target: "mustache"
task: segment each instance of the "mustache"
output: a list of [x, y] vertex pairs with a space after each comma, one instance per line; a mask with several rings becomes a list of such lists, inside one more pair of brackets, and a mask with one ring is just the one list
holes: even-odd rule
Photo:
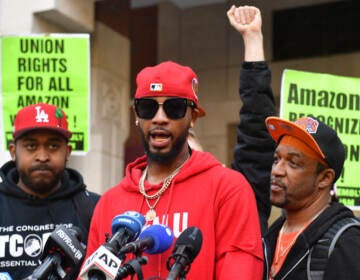
[[277, 185], [284, 189], [286, 188], [286, 186], [282, 181], [275, 177], [271, 177], [270, 182], [272, 184]]
[[53, 172], [53, 168], [47, 164], [39, 164], [35, 166], [34, 166], [30, 168], [29, 167], [29, 172], [38, 171], [48, 171]]
[[149, 134], [151, 135], [153, 133], [158, 133], [171, 134], [171, 131], [168, 130], [160, 126], [156, 126], [158, 127], [155, 127], [149, 130]]

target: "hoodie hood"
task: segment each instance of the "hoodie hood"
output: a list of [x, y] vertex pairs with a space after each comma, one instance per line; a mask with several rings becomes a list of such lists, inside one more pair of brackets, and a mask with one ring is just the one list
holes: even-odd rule
[[[3, 165], [0, 170], [0, 191], [7, 195], [19, 198], [37, 200], [33, 195], [29, 195], [17, 186], [19, 176], [18, 172], [16, 168], [15, 162], [9, 161]], [[82, 176], [75, 170], [70, 168], [66, 168], [63, 175], [61, 179], [62, 183], [61, 188], [49, 196], [46, 200], [55, 200], [69, 197], [78, 192], [86, 188], [84, 184]]]
[[[201, 152], [193, 150], [192, 151], [190, 158], [186, 161], [172, 181], [172, 185], [175, 182], [179, 183], [190, 178], [206, 171], [212, 168], [222, 165], [214, 156], [207, 152]], [[142, 172], [147, 166], [147, 156], [142, 156], [134, 161], [128, 165], [126, 169], [125, 184], [122, 184], [127, 191], [132, 192], [139, 192], [139, 182]], [[147, 191], [155, 191], [161, 187], [161, 183], [157, 185], [151, 185], [151, 188], [147, 188]]]

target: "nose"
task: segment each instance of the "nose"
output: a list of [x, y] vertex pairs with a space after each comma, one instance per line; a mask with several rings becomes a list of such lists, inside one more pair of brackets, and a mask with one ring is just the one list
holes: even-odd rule
[[159, 103], [159, 107], [157, 111], [152, 120], [153, 122], [157, 123], [161, 123], [168, 122], [168, 118], [165, 111], [164, 112], [163, 103]]
[[39, 161], [44, 162], [48, 161], [49, 157], [49, 154], [46, 148], [44, 147], [39, 147], [36, 154], [36, 159]]
[[284, 160], [278, 160], [275, 162], [273, 162], [272, 166], [271, 175], [274, 176], [283, 176], [285, 175], [285, 171]]

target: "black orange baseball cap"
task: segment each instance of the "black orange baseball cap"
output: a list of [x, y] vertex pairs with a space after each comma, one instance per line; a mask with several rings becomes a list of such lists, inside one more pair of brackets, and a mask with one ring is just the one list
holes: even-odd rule
[[313, 150], [327, 163], [330, 168], [334, 169], [335, 173], [335, 181], [338, 179], [341, 173], [345, 159], [345, 149], [343, 144], [337, 134], [335, 130], [316, 118], [307, 116], [300, 118], [293, 122], [277, 117], [268, 117], [265, 121], [267, 129], [272, 137], [278, 144], [282, 137], [282, 136], [287, 135], [295, 137], [304, 143]]

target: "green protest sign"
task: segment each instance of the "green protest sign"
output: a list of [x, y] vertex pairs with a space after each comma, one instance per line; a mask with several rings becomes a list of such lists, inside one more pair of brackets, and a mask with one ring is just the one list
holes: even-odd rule
[[18, 110], [29, 105], [42, 102], [56, 105], [64, 110], [67, 116], [70, 130], [73, 134], [70, 142], [73, 147], [74, 152], [79, 154], [86, 153], [89, 149], [89, 107], [90, 103], [89, 84], [90, 63], [89, 58], [89, 34], [49, 34], [45, 35], [13, 36], [0, 36], [0, 57], [1, 65], [0, 86], [1, 90], [0, 105], [1, 120], [0, 125], [0, 144], [4, 152], [12, 139], [14, 119]]
[[280, 117], [293, 121], [303, 116], [311, 115], [317, 118], [336, 130], [338, 134], [345, 146], [346, 152], [346, 158], [344, 168], [342, 173], [336, 184], [339, 200], [346, 205], [356, 210], [360, 209], [360, 185], [357, 173], [360, 169], [360, 118], [359, 114], [360, 108], [360, 78], [348, 77], [291, 70], [284, 70], [282, 79], [281, 92]]

